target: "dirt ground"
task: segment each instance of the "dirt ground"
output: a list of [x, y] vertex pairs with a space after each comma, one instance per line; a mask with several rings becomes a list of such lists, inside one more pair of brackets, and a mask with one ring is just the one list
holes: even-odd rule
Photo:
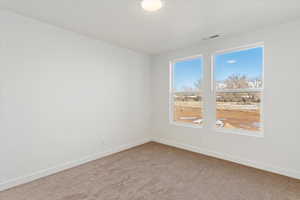
[[[217, 111], [217, 119], [222, 121], [224, 123], [224, 127], [227, 128], [236, 128], [248, 130], [253, 131], [259, 131], [260, 121], [260, 113], [259, 109], [253, 110], [236, 110], [238, 109], [233, 110], [219, 109]], [[180, 104], [179, 106], [178, 103], [175, 107], [174, 112], [174, 117], [175, 121], [184, 122], [195, 124], [194, 121], [198, 119], [202, 119], [202, 109], [198, 103], [198, 106], [186, 104], [184, 105]]]

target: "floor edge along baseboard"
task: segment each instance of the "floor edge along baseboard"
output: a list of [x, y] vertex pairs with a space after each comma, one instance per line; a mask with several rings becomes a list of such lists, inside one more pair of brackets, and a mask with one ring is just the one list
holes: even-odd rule
[[67, 162], [61, 165], [41, 170], [38, 171], [24, 176], [8, 180], [4, 182], [0, 183], [0, 192], [20, 185], [25, 184], [44, 177], [72, 168], [76, 167], [83, 164], [87, 163], [91, 161], [99, 159], [104, 157], [110, 155], [141, 145], [151, 141], [150, 139], [142, 139], [144, 140], [139, 140], [135, 142], [127, 144], [124, 144], [117, 147], [113, 147], [109, 150], [92, 155], [87, 156], [81, 159], [74, 161]]
[[61, 165], [38, 171], [34, 173], [13, 179], [0, 183], [0, 192], [20, 185], [25, 184], [44, 177], [78, 166], [89, 162], [95, 160], [129, 149], [152, 141], [166, 145], [171, 146], [190, 151], [202, 154], [233, 162], [247, 166], [270, 172], [286, 176], [297, 179], [300, 179], [300, 172], [295, 171], [278, 167], [271, 166], [256, 162], [247, 160], [240, 159], [233, 156], [207, 150], [201, 148], [164, 139], [144, 139], [128, 144], [124, 144], [106, 151], [102, 152], [92, 155], [86, 157], [78, 160], [65, 163]]
[[277, 166], [273, 166], [262, 163], [257, 162], [243, 159], [235, 157], [235, 156], [228, 155], [221, 153], [208, 150], [199, 148], [199, 147], [194, 146], [177, 142], [165, 139], [155, 139], [152, 141], [159, 143], [190, 151], [201, 154], [209, 156], [228, 161], [240, 164], [246, 166], [251, 167], [273, 173], [281, 175], [300, 180], [300, 172], [294, 170], [282, 168]]

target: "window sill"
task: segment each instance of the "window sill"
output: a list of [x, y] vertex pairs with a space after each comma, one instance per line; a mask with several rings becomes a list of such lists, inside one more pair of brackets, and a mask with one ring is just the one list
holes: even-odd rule
[[216, 128], [212, 129], [218, 133], [234, 134], [235, 135], [248, 136], [260, 138], [263, 138], [264, 136], [264, 132], [262, 131], [249, 131], [241, 129], [234, 129], [222, 128], [218, 128], [214, 127]]
[[203, 125], [197, 125], [185, 123], [183, 123], [171, 121], [170, 124], [171, 125], [183, 127], [190, 128], [197, 128], [195, 129], [199, 128], [203, 128]]

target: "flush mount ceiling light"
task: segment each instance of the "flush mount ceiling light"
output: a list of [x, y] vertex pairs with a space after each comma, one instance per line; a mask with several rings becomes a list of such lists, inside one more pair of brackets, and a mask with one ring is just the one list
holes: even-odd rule
[[147, 11], [152, 12], [156, 11], [162, 8], [162, 1], [160, 0], [142, 0], [141, 5], [143, 9]]

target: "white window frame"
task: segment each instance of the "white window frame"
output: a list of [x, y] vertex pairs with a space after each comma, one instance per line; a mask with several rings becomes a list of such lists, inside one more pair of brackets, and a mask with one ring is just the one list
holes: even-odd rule
[[[173, 88], [174, 90], [174, 83], [173, 85], [174, 79], [174, 67], [177, 62], [183, 61], [187, 61], [199, 58], [200, 59], [202, 59], [202, 81], [203, 83], [204, 73], [204, 56], [200, 54], [197, 54], [197, 55], [180, 58], [173, 59], [173, 60], [169, 62], [169, 123], [172, 125], [185, 127], [192, 128], [203, 128], [203, 122], [201, 125], [197, 125], [189, 123], [175, 121], [174, 118], [174, 100], [173, 96], [174, 94]], [[204, 121], [204, 113], [203, 96], [201, 97], [202, 99], [202, 116], [203, 116], [202, 120]], [[204, 87], [203, 90], [202, 95], [204, 92]]]
[[[264, 50], [265, 50], [263, 41], [255, 44], [239, 47], [216, 51], [211, 57], [211, 90], [214, 96], [214, 106], [215, 114], [213, 128], [216, 132], [225, 133], [230, 133], [234, 134], [250, 136], [259, 137], [264, 137], [264, 114], [263, 110], [264, 96], [264, 87], [265, 83], [264, 74], [264, 69], [265, 65], [264, 58], [265, 60]], [[257, 89], [250, 88], [248, 89], [217, 89], [216, 87], [215, 67], [215, 60], [216, 56], [225, 54], [230, 53], [247, 50], [255, 48], [257, 48], [260, 47], [263, 49], [262, 66], [262, 87]], [[235, 92], [260, 92], [261, 94], [260, 111], [260, 131], [251, 131], [237, 128], [235, 129], [225, 128], [221, 127], [221, 128], [216, 127], [215, 121], [216, 122], [217, 120], [216, 111], [217, 113], [217, 102], [216, 104], [217, 97], [216, 93], [218, 92], [226, 92], [230, 93]]]

